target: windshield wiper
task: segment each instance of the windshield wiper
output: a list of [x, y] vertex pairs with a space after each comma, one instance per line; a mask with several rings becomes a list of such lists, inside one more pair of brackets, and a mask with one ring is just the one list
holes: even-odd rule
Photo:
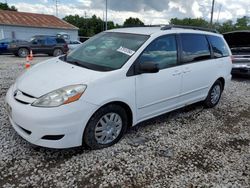
[[91, 69], [87, 66], [82, 64], [77, 61], [71, 61], [67, 60], [65, 61], [71, 64], [79, 66], [84, 68]]

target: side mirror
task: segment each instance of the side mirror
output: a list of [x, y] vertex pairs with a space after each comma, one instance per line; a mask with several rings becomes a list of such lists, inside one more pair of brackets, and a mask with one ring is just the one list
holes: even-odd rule
[[138, 69], [139, 73], [143, 74], [141, 73], [155, 73], [159, 72], [159, 69], [158, 64], [157, 64], [154, 62], [142, 62], [144, 63], [139, 63], [139, 67], [138, 65], [139, 71]]

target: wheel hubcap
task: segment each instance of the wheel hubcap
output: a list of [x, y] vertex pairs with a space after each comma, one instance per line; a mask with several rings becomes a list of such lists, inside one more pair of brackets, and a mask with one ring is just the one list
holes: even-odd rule
[[23, 58], [24, 57], [28, 55], [27, 50], [23, 49], [20, 50], [20, 54]]
[[62, 54], [61, 50], [56, 50], [55, 52], [56, 56], [58, 56]]
[[101, 118], [96, 125], [95, 130], [95, 137], [96, 141], [100, 144], [108, 144], [114, 141], [119, 135], [122, 129], [122, 120], [120, 116], [116, 113], [109, 113], [101, 117]]
[[219, 85], [215, 85], [212, 90], [211, 95], [211, 100], [212, 104], [216, 104], [218, 101], [220, 97], [221, 91], [221, 89]]

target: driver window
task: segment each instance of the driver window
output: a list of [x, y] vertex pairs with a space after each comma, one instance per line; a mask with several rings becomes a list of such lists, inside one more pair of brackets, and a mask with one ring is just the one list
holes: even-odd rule
[[175, 66], [177, 65], [177, 51], [176, 40], [174, 35], [168, 35], [159, 38], [153, 41], [145, 50], [141, 55], [139, 58], [139, 62], [141, 63], [146, 62], [153, 62], [157, 64], [158, 64], [159, 68], [162, 69]]

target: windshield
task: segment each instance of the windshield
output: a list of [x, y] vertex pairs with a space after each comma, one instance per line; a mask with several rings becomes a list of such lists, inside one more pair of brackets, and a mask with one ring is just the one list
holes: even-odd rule
[[67, 62], [76, 64], [76, 65], [85, 67], [91, 69], [101, 71], [106, 71], [115, 70], [121, 68], [127, 61], [139, 48], [148, 38], [150, 36], [133, 34], [121, 33], [105, 32], [100, 34], [99, 34], [83, 43], [82, 46], [71, 52], [65, 59]]

